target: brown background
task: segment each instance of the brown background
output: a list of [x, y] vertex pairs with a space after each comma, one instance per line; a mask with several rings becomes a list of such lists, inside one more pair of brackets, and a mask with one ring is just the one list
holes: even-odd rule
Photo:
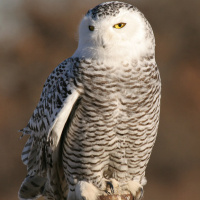
[[[161, 117], [158, 137], [147, 170], [148, 183], [145, 187], [145, 195], [144, 200], [200, 200], [200, 54], [200, 0], [174, 0], [129, 0], [128, 2], [138, 7], [145, 15], [152, 25], [156, 39], [156, 56], [162, 79], [162, 94]], [[71, 56], [77, 47], [77, 33], [78, 25], [82, 17], [88, 9], [104, 1], [98, 0], [36, 0], [32, 1], [14, 0], [1, 0], [0, 7], [0, 132], [1, 136], [0, 143], [0, 199], [7, 200], [17, 200], [17, 191], [26, 174], [26, 169], [19, 158], [26, 138], [19, 139], [20, 135], [17, 131], [26, 125], [39, 99], [43, 84], [50, 73], [64, 59]]]

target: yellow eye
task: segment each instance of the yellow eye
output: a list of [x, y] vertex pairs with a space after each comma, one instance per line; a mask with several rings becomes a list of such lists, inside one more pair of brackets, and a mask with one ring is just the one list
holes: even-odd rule
[[90, 31], [94, 31], [94, 26], [90, 26], [88, 27]]
[[123, 28], [126, 24], [127, 23], [117, 23], [119, 24], [115, 24], [113, 27], [117, 29], [119, 29]]

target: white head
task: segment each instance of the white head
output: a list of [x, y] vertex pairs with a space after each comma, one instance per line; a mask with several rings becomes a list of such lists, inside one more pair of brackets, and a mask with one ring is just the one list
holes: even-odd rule
[[88, 12], [85, 16], [81, 22], [79, 30], [79, 41], [78, 48], [73, 56], [83, 57], [91, 59], [97, 59], [106, 62], [112, 61], [113, 62], [120, 62], [124, 60], [129, 61], [133, 59], [137, 59], [141, 56], [150, 55], [154, 55], [155, 44], [153, 32], [148, 22], [140, 11], [131, 5], [123, 2], [112, 1], [114, 2], [109, 2], [103, 3], [88, 11]]

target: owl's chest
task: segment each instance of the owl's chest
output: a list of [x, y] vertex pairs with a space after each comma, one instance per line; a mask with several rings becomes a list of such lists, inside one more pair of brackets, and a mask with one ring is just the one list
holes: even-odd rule
[[122, 96], [126, 96], [132, 93], [137, 93], [140, 85], [141, 86], [142, 86], [140, 82], [139, 81], [140, 74], [138, 73], [134, 73], [132, 69], [130, 68], [121, 69], [117, 69], [113, 67], [105, 67], [100, 66], [99, 68], [88, 67], [87, 69], [84, 69], [81, 75], [81, 81], [83, 85], [84, 90], [84, 94], [86, 95], [90, 94], [91, 96], [92, 97], [101, 100], [105, 99], [105, 100], [114, 98], [119, 98]]
[[88, 100], [88, 102], [102, 102], [102, 104], [109, 102], [112, 104], [114, 102], [119, 105], [119, 103], [125, 106], [129, 106], [130, 103], [141, 99], [144, 95], [148, 93], [149, 89], [153, 86], [151, 82], [151, 77], [145, 76], [139, 71], [132, 66], [122, 67], [122, 69], [117, 69], [113, 67], [102, 67], [96, 68], [88, 67], [87, 70], [84, 70], [81, 75], [81, 80], [83, 87], [83, 94], [84, 98]]
[[156, 82], [146, 74], [143, 78], [140, 72], [135, 71], [131, 68], [123, 68], [123, 71], [118, 71], [111, 68], [110, 69], [102, 68], [101, 70], [97, 69], [89, 69], [82, 72], [80, 79], [83, 90], [79, 104], [74, 115], [73, 122], [70, 130], [71, 130], [83, 133], [76, 138], [82, 137], [83, 145], [86, 140], [96, 144], [96, 140], [100, 142], [105, 136], [109, 144], [109, 142], [121, 137], [128, 133], [137, 134], [137, 130], [133, 128], [142, 123], [150, 116], [151, 108], [153, 104], [155, 93], [157, 90]]

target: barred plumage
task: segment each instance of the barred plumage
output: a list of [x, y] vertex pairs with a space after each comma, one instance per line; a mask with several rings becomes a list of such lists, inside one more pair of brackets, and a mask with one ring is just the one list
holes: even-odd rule
[[[155, 42], [151, 27], [140, 11], [128, 4], [119, 2], [107, 2], [99, 5], [87, 13], [80, 25], [80, 37], [78, 49], [72, 57], [66, 60], [57, 67], [47, 79], [39, 102], [26, 128], [22, 130], [24, 134], [31, 134], [22, 153], [22, 160], [27, 167], [28, 175], [21, 187], [19, 194], [20, 199], [32, 199], [40, 194], [49, 199], [68, 199], [72, 200], [79, 199], [95, 200], [103, 191], [107, 191], [108, 183], [115, 188], [111, 191], [116, 193], [117, 189], [130, 191], [136, 199], [142, 198], [142, 186], [146, 185], [145, 171], [156, 137], [159, 122], [160, 102], [160, 92], [161, 88], [159, 72], [155, 60], [154, 50]], [[113, 24], [125, 22], [126, 26], [121, 30], [113, 30]], [[87, 29], [90, 24], [94, 27], [94, 34]]]

